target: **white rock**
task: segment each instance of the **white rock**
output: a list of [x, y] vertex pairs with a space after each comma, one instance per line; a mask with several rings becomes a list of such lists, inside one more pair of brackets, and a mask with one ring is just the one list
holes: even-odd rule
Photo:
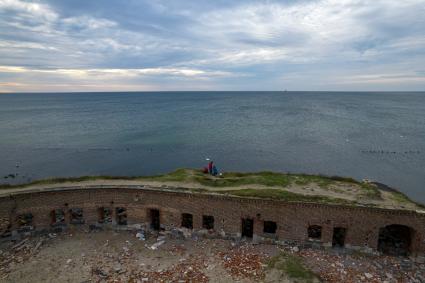
[[143, 240], [144, 242], [145, 238], [145, 235], [143, 233], [139, 232], [136, 234], [136, 236], [139, 240]]
[[373, 275], [369, 273], [364, 273], [364, 276], [368, 279], [374, 278], [373, 277]]
[[159, 248], [158, 247], [165, 243], [165, 241], [160, 241], [154, 244], [150, 247], [151, 250], [155, 250]]

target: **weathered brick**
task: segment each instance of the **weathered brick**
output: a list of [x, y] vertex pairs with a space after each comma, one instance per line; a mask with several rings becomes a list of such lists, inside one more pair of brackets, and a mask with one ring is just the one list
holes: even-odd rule
[[[17, 229], [15, 221], [17, 215], [30, 212], [34, 215], [33, 223], [36, 228], [49, 227], [52, 223], [51, 211], [55, 209], [62, 209], [65, 213], [65, 223], [69, 224], [70, 217], [69, 208], [82, 208], [86, 225], [97, 223], [99, 216], [98, 208], [103, 207], [111, 208], [112, 217], [116, 222], [115, 207], [126, 207], [128, 224], [149, 222], [149, 209], [158, 209], [160, 213], [160, 220], [161, 224], [172, 226], [181, 226], [181, 213], [189, 213], [193, 215], [193, 223], [194, 229], [202, 229], [202, 215], [214, 215], [214, 226], [217, 231], [222, 230], [231, 234], [241, 233], [242, 218], [254, 218], [254, 235], [263, 236], [263, 221], [273, 221], [277, 223], [276, 233], [279, 240], [291, 240], [299, 242], [303, 242], [308, 240], [307, 230], [310, 225], [322, 225], [322, 232], [321, 243], [332, 243], [333, 227], [342, 227], [347, 229], [345, 242], [348, 246], [377, 248], [379, 229], [392, 224], [399, 224], [408, 226], [414, 230], [411, 249], [415, 253], [425, 254], [425, 215], [410, 211], [304, 203], [294, 203], [273, 200], [240, 198], [221, 195], [194, 194], [184, 192], [162, 191], [157, 189], [141, 188], [93, 188], [58, 190], [51, 191], [47, 190], [9, 196], [0, 197], [0, 219], [11, 221], [12, 229]], [[4, 225], [0, 225], [0, 229], [5, 229]]]

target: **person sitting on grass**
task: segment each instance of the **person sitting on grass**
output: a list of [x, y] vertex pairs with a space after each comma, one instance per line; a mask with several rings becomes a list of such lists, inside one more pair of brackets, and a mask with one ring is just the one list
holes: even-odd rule
[[213, 173], [213, 162], [211, 159], [208, 164], [208, 173], [211, 174]]
[[212, 174], [213, 176], [217, 176], [218, 174], [218, 170], [216, 166], [214, 165], [213, 164], [212, 170]]

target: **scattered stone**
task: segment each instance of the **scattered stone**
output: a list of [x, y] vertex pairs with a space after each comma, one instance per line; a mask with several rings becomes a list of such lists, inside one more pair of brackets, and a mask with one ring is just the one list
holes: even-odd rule
[[57, 237], [57, 234], [55, 233], [50, 233], [49, 232], [48, 237], [52, 239]]
[[108, 277], [108, 273], [101, 269], [96, 268], [96, 269], [93, 270], [93, 273], [98, 276], [105, 279], [106, 278]]
[[364, 273], [364, 276], [368, 279], [374, 278], [373, 277], [373, 275], [369, 273]]
[[140, 240], [145, 241], [146, 239], [145, 240], [145, 236], [144, 232], [140, 232], [136, 233], [136, 238], [138, 238]]
[[159, 246], [160, 246], [166, 242], [164, 241], [160, 241], [158, 242], [157, 242], [150, 247], [151, 250], [157, 250]]
[[122, 269], [122, 267], [120, 263], [116, 263], [118, 264], [115, 264], [113, 268], [116, 273], [119, 273]]
[[425, 256], [419, 256], [416, 258], [416, 262], [420, 264], [425, 264]]

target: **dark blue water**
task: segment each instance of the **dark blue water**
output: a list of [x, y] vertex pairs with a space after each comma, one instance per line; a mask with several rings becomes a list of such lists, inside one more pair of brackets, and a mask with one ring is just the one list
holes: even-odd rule
[[[367, 178], [391, 185], [406, 193], [414, 199], [425, 203], [425, 93], [360, 93], [314, 92], [178, 92], [174, 93], [97, 93], [43, 94], [0, 94], [0, 182], [20, 182], [48, 177], [108, 174], [113, 175], [148, 175], [167, 172], [179, 167], [202, 167], [206, 157], [213, 157], [220, 170], [245, 171], [270, 170], [288, 172], [300, 172], [350, 176], [360, 179]], [[16, 179], [2, 177], [11, 173], [19, 173]]]

